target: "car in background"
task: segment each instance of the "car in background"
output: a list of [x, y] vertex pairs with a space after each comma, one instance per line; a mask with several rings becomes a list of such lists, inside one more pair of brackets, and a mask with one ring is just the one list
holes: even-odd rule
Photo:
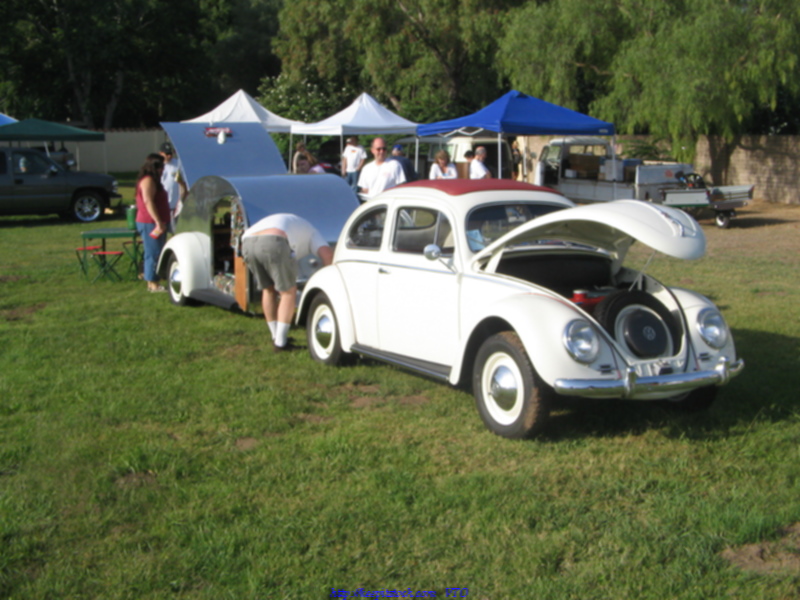
[[118, 208], [122, 197], [118, 192], [118, 183], [111, 175], [70, 171], [41, 152], [33, 149], [4, 147], [0, 149], [0, 215], [44, 215], [56, 213], [65, 218], [73, 218], [83, 222], [93, 222], [100, 218], [106, 208]]
[[358, 208], [342, 229], [332, 265], [318, 270], [307, 283], [299, 307], [298, 322], [305, 321], [309, 351], [316, 361], [334, 365], [353, 353], [391, 363], [455, 385], [471, 384], [480, 417], [491, 431], [508, 438], [525, 438], [542, 430], [557, 395], [586, 399], [609, 398], [667, 402], [689, 409], [704, 409], [714, 400], [717, 388], [742, 371], [744, 362], [737, 359], [732, 336], [718, 308], [701, 294], [665, 285], [642, 270], [623, 266], [628, 248], [638, 241], [659, 252], [682, 259], [697, 259], [705, 253], [705, 236], [696, 221], [680, 210], [633, 200], [575, 207], [570, 201], [550, 189], [508, 180], [440, 180], [415, 182], [390, 189]]

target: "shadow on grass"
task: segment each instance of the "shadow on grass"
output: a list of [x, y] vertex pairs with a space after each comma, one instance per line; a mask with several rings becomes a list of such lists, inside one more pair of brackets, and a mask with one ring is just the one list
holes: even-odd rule
[[44, 216], [6, 217], [0, 217], [0, 229], [20, 228], [25, 227], [38, 227], [62, 225], [81, 225], [88, 228], [102, 226], [112, 226], [112, 224], [105, 222], [121, 219], [124, 215], [125, 206], [117, 207], [102, 215], [94, 221], [84, 223], [72, 218], [62, 218], [55, 214]]
[[[731, 229], [752, 229], [764, 227], [772, 227], [797, 222], [798, 219], [790, 218], [783, 218], [766, 214], [762, 214], [756, 211], [750, 211], [746, 210], [737, 212], [737, 216], [731, 220]], [[705, 226], [716, 227], [714, 222], [715, 214], [712, 210], [707, 210], [699, 214], [698, 222]], [[800, 210], [796, 214], [800, 217]]]
[[70, 221], [61, 218], [56, 215], [50, 216], [17, 218], [13, 217], [8, 217], [0, 218], [0, 228], [33, 227], [43, 226], [62, 225], [69, 223]]
[[[741, 435], [753, 421], [782, 421], [800, 413], [800, 399], [794, 391], [800, 353], [800, 340], [788, 336], [751, 330], [735, 330], [733, 334], [737, 344], [737, 350], [746, 363], [743, 373], [718, 390], [716, 401], [708, 411], [692, 412], [678, 408], [667, 401], [655, 402], [612, 400], [593, 400], [557, 397], [551, 417], [544, 432], [536, 439], [555, 442], [568, 439], [616, 437], [630, 435], [640, 435], [652, 430], [664, 430], [667, 437], [706, 440], [718, 439]], [[365, 357], [353, 356], [347, 365], [385, 366], [385, 363]], [[413, 374], [441, 384], [440, 380]], [[465, 393], [472, 395], [469, 388], [458, 387]]]
[[691, 413], [670, 406], [664, 402], [641, 402], [614, 400], [587, 400], [559, 398], [545, 432], [539, 439], [554, 441], [586, 437], [612, 437], [641, 434], [653, 429], [664, 429], [668, 437], [702, 440], [710, 440], [742, 435], [753, 422], [780, 422], [800, 413], [800, 399], [794, 390], [800, 352], [800, 340], [787, 336], [750, 330], [736, 330], [734, 334], [738, 351], [746, 363], [744, 372], [718, 391], [717, 399], [709, 411]]
[[743, 215], [736, 218], [731, 221], [731, 228], [746, 229], [761, 227], [774, 226], [795, 222], [795, 220], [784, 219], [764, 217], [753, 215]]

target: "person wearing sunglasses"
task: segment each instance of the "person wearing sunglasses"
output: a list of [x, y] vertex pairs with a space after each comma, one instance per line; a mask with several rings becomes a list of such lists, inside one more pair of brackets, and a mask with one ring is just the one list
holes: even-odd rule
[[362, 168], [358, 183], [361, 195], [367, 200], [371, 200], [385, 190], [406, 182], [405, 174], [400, 163], [393, 160], [387, 160], [388, 155], [385, 140], [379, 137], [372, 140], [371, 151], [376, 160], [369, 163]]

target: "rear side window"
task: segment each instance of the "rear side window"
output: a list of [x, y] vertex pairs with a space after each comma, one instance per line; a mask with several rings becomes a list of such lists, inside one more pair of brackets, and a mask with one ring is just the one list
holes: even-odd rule
[[393, 245], [393, 251], [400, 252], [422, 254], [426, 245], [435, 244], [439, 246], [446, 255], [453, 252], [452, 228], [446, 216], [437, 211], [425, 208], [406, 207], [398, 210]]

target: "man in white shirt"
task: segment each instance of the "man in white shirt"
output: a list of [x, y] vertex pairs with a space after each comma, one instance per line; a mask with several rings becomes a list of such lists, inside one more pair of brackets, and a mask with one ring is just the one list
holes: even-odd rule
[[393, 160], [387, 160], [387, 147], [383, 138], [374, 138], [370, 149], [376, 159], [364, 166], [359, 177], [358, 184], [361, 194], [370, 200], [385, 190], [406, 182], [405, 174], [400, 163]]
[[325, 266], [331, 264], [334, 254], [320, 233], [306, 220], [293, 214], [279, 213], [263, 218], [247, 229], [242, 236], [242, 254], [246, 264], [255, 277], [258, 288], [262, 290], [262, 306], [265, 318], [273, 338], [273, 350], [278, 353], [295, 348], [287, 338], [296, 305], [298, 266], [298, 260], [310, 254], [316, 254]]
[[470, 163], [470, 179], [478, 179], [491, 178], [491, 173], [484, 163], [486, 159], [487, 153], [485, 147], [480, 146], [475, 149], [474, 158]]
[[358, 181], [361, 170], [367, 158], [367, 154], [363, 147], [359, 145], [356, 137], [348, 137], [347, 144], [343, 152], [342, 157], [341, 169], [342, 175], [355, 192], [358, 192]]
[[170, 142], [165, 142], [161, 147], [159, 152], [164, 159], [164, 168], [161, 178], [161, 183], [165, 190], [167, 191], [171, 217], [170, 230], [174, 232], [174, 226], [176, 218], [179, 213], [182, 200], [186, 194], [186, 187], [179, 175], [179, 164], [177, 159], [175, 158], [173, 146]]

